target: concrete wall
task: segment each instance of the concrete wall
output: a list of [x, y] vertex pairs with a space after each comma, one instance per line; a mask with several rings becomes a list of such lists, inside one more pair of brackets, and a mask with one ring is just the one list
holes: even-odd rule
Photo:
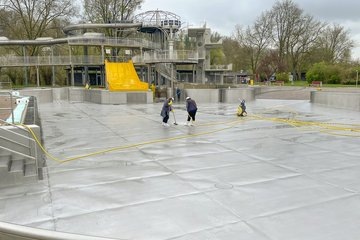
[[138, 104], [153, 103], [153, 94], [151, 91], [143, 92], [111, 92], [107, 90], [99, 89], [90, 89], [71, 87], [67, 87], [63, 88], [58, 88], [40, 89], [36, 88], [32, 89], [19, 90], [21, 96], [33, 96], [37, 97], [39, 103], [44, 103], [63, 100], [73, 102], [91, 102], [101, 104], [124, 104], [131, 103]]
[[198, 103], [218, 103], [220, 100], [220, 89], [184, 89], [185, 94], [184, 96], [185, 98], [189, 96], [190, 97], [196, 101]]
[[255, 99], [255, 89], [253, 88], [233, 88], [229, 89], [221, 89], [221, 102], [228, 103], [235, 103], [239, 102], [239, 98], [240, 100], [244, 99], [247, 101], [254, 101]]
[[255, 89], [253, 88], [229, 88], [231, 89], [225, 88], [227, 89], [185, 89], [184, 92], [185, 92], [184, 99], [188, 96], [200, 103], [217, 103], [221, 102], [228, 103], [235, 103], [239, 102], [239, 99], [244, 99], [247, 101], [251, 101], [255, 100]]
[[84, 102], [85, 100], [85, 91], [83, 91], [87, 89], [81, 88], [76, 88], [70, 87], [72, 88], [68, 88], [68, 99], [64, 99], [62, 100], [67, 100], [71, 102]]
[[319, 104], [328, 107], [339, 108], [351, 110], [360, 111], [360, 93], [339, 92], [321, 91], [312, 91], [310, 97], [310, 102], [315, 104]]
[[[111, 92], [101, 89], [90, 89], [71, 87], [66, 87], [62, 88], [38, 88], [18, 90], [22, 96], [36, 96], [38, 103], [45, 103], [62, 100], [74, 102], [91, 102], [101, 104], [138, 104], [153, 103], [153, 96], [151, 91], [145, 92]], [[184, 99], [189, 96], [200, 103], [219, 103], [217, 102], [231, 103], [238, 102], [240, 98], [250, 102], [256, 98], [262, 98], [266, 94], [272, 93], [278, 95], [268, 98], [278, 99], [279, 91], [283, 95], [287, 95], [295, 96], [300, 90], [289, 88], [285, 90], [278, 88], [274, 88], [249, 87], [247, 88], [217, 89], [183, 89], [181, 98]], [[360, 92], [352, 91], [340, 92], [334, 91], [311, 91], [310, 98], [311, 103], [324, 105], [325, 106], [360, 111]], [[306, 92], [299, 96], [299, 99], [306, 98]], [[302, 91], [310, 91], [306, 89]]]
[[69, 92], [68, 88], [54, 88], [52, 89], [53, 97], [53, 101], [59, 101], [64, 99], [68, 99], [69, 97]]
[[14, 91], [19, 91], [21, 96], [35, 96], [37, 99], [38, 103], [48, 103], [53, 101], [53, 90], [50, 88], [34, 88], [32, 89], [28, 89], [16, 90]]

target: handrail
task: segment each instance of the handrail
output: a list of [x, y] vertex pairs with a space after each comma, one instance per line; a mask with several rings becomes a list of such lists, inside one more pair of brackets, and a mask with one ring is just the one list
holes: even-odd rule
[[0, 239], [3, 239], [4, 236], [6, 239], [21, 240], [116, 240], [112, 238], [101, 237], [82, 235], [69, 233], [52, 231], [50, 230], [40, 229], [3, 222], [0, 222]]
[[166, 50], [163, 50], [159, 51], [148, 51], [144, 52], [144, 59], [143, 57], [144, 62], [181, 62], [198, 63], [198, 58], [199, 60], [198, 54], [196, 51], [186, 50], [176, 50], [172, 51]]
[[[0, 129], [11, 133], [29, 141], [29, 146], [24, 146], [24, 145], [17, 142], [13, 141], [12, 142], [25, 147], [29, 149], [30, 154], [28, 154], [22, 153], [13, 149], [11, 149], [0, 146], [0, 148], [12, 153], [20, 155], [29, 159], [31, 159], [35, 160], [36, 168], [36, 173], [39, 178], [38, 170], [39, 168], [39, 162], [38, 164], [39, 158], [38, 160], [37, 144], [35, 140], [35, 139], [32, 138], [10, 130], [8, 129], [2, 128]], [[0, 119], [0, 122], [2, 122], [6, 124], [7, 126], [11, 126], [21, 130], [21, 131], [25, 131], [26, 134], [29, 134], [28, 130], [24, 128], [18, 126], [14, 124], [9, 123]], [[35, 156], [32, 156], [31, 151], [32, 153], [30, 145], [31, 143], [33, 146], [33, 155]]]
[[113, 46], [111, 47], [122, 46], [132, 48], [154, 49], [158, 49], [162, 46], [158, 43], [156, 43], [145, 39], [139, 38], [127, 38], [101, 37], [91, 38], [84, 36], [80, 36], [78, 37], [74, 37], [68, 38], [68, 44], [71, 45], [79, 45], [84, 46], [82, 45], [104, 46]]
[[[74, 55], [70, 56], [47, 56], [28, 56], [24, 57], [18, 56], [0, 56], [0, 66], [9, 67], [39, 66], [57, 66], [80, 65], [102, 65], [104, 64], [102, 56], [94, 55], [88, 55], [87, 57]], [[144, 56], [142, 60], [145, 62], [153, 63], [154, 62], [185, 62], [194, 64], [198, 62], [198, 55], [195, 51], [178, 50], [173, 52], [165, 51], [148, 51], [144, 52]]]
[[[26, 129], [19, 126], [18, 125], [7, 122], [1, 119], [0, 118], [0, 122], [1, 122], [5, 125], [11, 126], [16, 128], [27, 133], [29, 132], [26, 130]], [[34, 139], [26, 137], [30, 140], [32, 139], [32, 140]], [[23, 135], [22, 135], [20, 136], [27, 137]]]
[[142, 26], [142, 23], [138, 22], [136, 23], [97, 23], [99, 24], [89, 23], [79, 24], [69, 25], [63, 28], [64, 33], [67, 34], [71, 31], [76, 30], [89, 29], [108, 28], [138, 28]]
[[[15, 141], [11, 139], [1, 136], [0, 135], [0, 139], [3, 139], [7, 141], [22, 147], [30, 149], [30, 147], [21, 143]], [[11, 134], [15, 133], [14, 134], [16, 133], [11, 131], [5, 130], [11, 133]], [[32, 139], [27, 139], [30, 140]], [[1, 129], [3, 129], [2, 127]]]
[[10, 95], [10, 106], [12, 107], [8, 108], [6, 108], [4, 109], [11, 110], [12, 122], [14, 125], [14, 113], [13, 109], [14, 111], [13, 104], [13, 96], [11, 91], [9, 92], [0, 92], [1, 93], [5, 93]]
[[171, 71], [171, 69], [168, 69], [165, 64], [159, 64], [158, 66], [157, 64], [156, 70], [162, 75], [166, 78], [173, 82], [178, 82], [178, 79], [176, 77], [172, 77], [171, 74], [172, 73], [167, 72], [168, 70]]
[[30, 159], [32, 159], [36, 161], [36, 158], [30, 155], [24, 154], [20, 152], [7, 148], [6, 148], [2, 146], [0, 146], [0, 149], [2, 149], [9, 152], [14, 153], [27, 158]]

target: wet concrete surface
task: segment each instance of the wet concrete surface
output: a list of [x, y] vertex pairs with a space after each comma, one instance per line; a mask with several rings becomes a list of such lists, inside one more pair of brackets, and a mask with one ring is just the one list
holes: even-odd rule
[[9, 187], [0, 189], [0, 220], [30, 226], [52, 230], [123, 239], [189, 240], [194, 239], [308, 240], [357, 239], [360, 235], [360, 131], [360, 112], [330, 109], [314, 106], [304, 100], [257, 100], [247, 104], [249, 116], [242, 118], [236, 117], [237, 104], [200, 104], [195, 127], [184, 126], [187, 115], [182, 104], [175, 104], [176, 126], [171, 115], [169, 128], [161, 126], [161, 103], [144, 105], [102, 105], [87, 103], [59, 102], [39, 105], [46, 149], [56, 160], [48, 158], [45, 179], [35, 184]]

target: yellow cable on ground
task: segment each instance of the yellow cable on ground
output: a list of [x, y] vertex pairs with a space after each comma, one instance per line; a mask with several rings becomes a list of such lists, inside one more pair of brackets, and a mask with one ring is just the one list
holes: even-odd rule
[[[354, 137], [360, 137], [360, 135], [352, 134], [348, 134], [332, 132], [333, 131], [342, 131], [356, 133], [360, 132], [360, 128], [356, 128], [354, 127], [359, 125], [357, 124], [337, 124], [342, 126], [335, 126], [335, 123], [324, 123], [314, 122], [304, 121], [292, 119], [272, 118], [259, 116], [257, 115], [253, 115], [250, 117], [252, 117], [259, 120], [265, 120], [284, 123], [291, 125], [295, 127], [305, 127], [303, 126], [312, 127], [318, 127], [321, 129], [318, 131], [325, 133], [333, 135], [341, 136]], [[345, 127], [341, 127], [343, 126], [347, 126]]]
[[186, 135], [175, 137], [163, 139], [153, 140], [151, 141], [134, 144], [123, 146], [116, 147], [104, 150], [91, 153], [78, 156], [69, 158], [64, 160], [62, 160], [53, 156], [49, 153], [46, 150], [36, 136], [32, 129], [27, 126], [22, 124], [32, 135], [35, 140], [39, 146], [46, 156], [55, 161], [61, 163], [69, 162], [83, 158], [101, 154], [114, 151], [141, 146], [157, 143], [171, 141], [199, 136], [206, 135], [222, 131], [232, 128], [238, 120], [229, 122], [227, 123], [233, 123], [233, 124], [227, 127], [211, 131], [193, 134]]
[[[32, 129], [27, 126], [23, 124], [21, 125], [24, 127], [30, 132], [34, 139], [37, 143], [46, 156], [53, 160], [57, 162], [62, 163], [68, 162], [92, 156], [114, 151], [147, 145], [151, 144], [177, 140], [182, 139], [190, 138], [214, 133], [226, 130], [232, 128], [237, 122], [246, 120], [244, 118], [238, 118], [237, 120], [233, 121], [212, 123], [199, 125], [197, 126], [208, 126], [222, 124], [231, 124], [230, 126], [223, 128], [211, 131], [204, 132], [195, 134], [190, 134], [181, 136], [155, 140], [134, 144], [123, 146], [116, 147], [95, 152], [74, 157], [69, 158], [64, 160], [57, 158], [48, 153], [36, 136]], [[348, 134], [337, 133], [331, 131], [345, 131], [357, 133], [360, 132], [360, 128], [354, 128], [354, 126], [360, 126], [356, 124], [337, 124], [347, 127], [335, 126], [335, 123], [327, 124], [329, 123], [321, 123], [305, 121], [291, 119], [273, 118], [256, 115], [250, 115], [246, 118], [252, 118], [258, 120], [264, 120], [278, 122], [288, 124], [295, 127], [317, 127], [322, 128], [318, 131], [325, 133], [338, 136], [356, 137], [360, 137], [360, 135]]]

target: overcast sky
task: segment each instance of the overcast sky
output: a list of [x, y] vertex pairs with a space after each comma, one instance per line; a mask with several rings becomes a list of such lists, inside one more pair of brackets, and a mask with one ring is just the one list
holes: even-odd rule
[[[254, 21], [263, 11], [270, 10], [277, 0], [145, 0], [139, 13], [152, 10], [159, 10], [168, 11], [179, 15], [185, 26], [196, 27], [202, 26], [206, 22], [207, 27], [223, 35], [230, 36], [235, 29], [235, 25], [239, 24], [244, 26], [251, 25]], [[354, 59], [360, 59], [360, 0], [294, 0], [295, 3], [308, 14], [324, 22], [339, 24], [349, 31], [351, 37], [355, 44], [352, 55]]]

